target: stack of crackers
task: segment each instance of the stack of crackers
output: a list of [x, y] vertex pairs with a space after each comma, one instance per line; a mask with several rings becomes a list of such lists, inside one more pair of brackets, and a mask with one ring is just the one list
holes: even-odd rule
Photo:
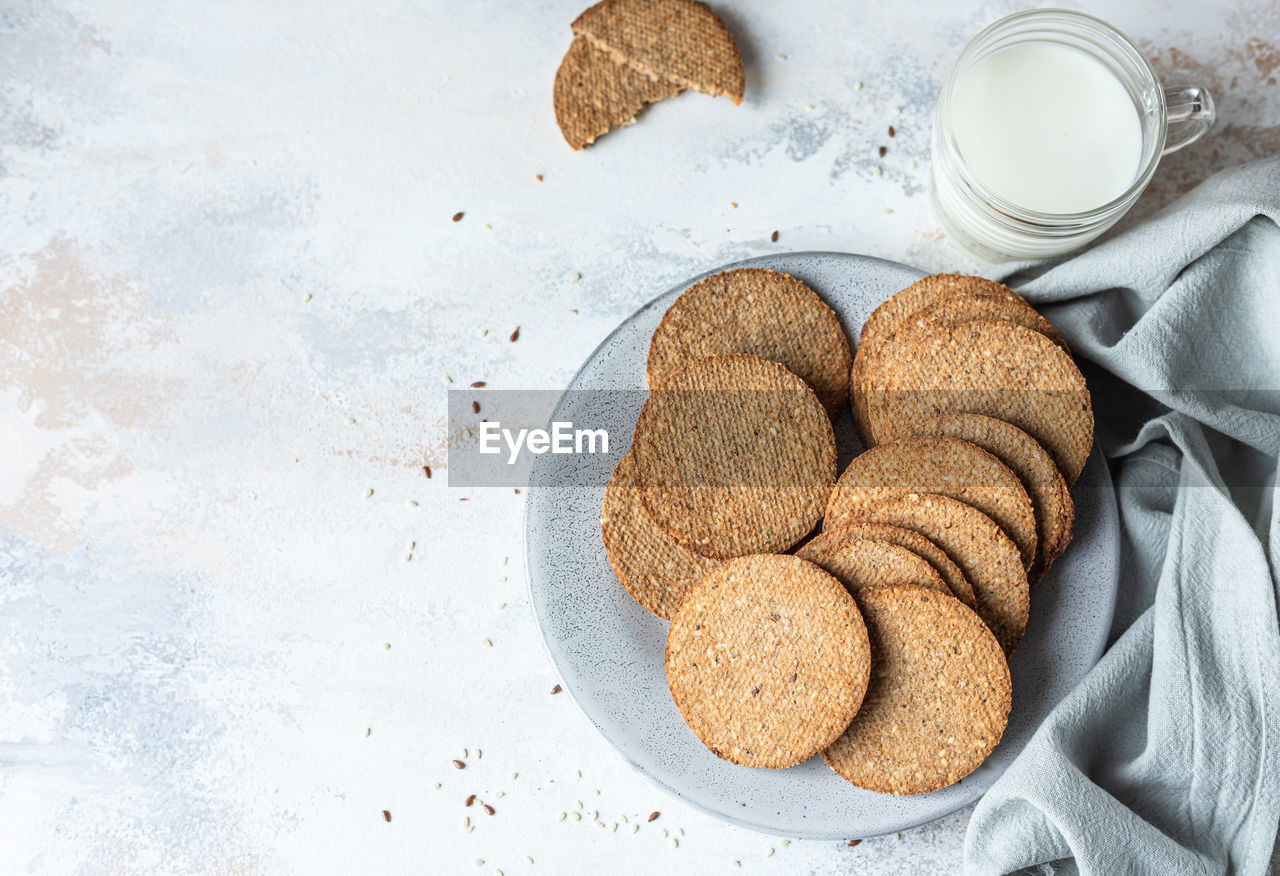
[[[671, 696], [690, 729], [717, 757], [760, 768], [786, 768], [820, 754], [835, 772], [860, 788], [897, 794], [927, 793], [958, 781], [982, 763], [1001, 738], [1011, 706], [1009, 659], [1027, 626], [1031, 583], [1041, 578], [1071, 540], [1073, 508], [1069, 489], [1090, 455], [1093, 425], [1089, 392], [1062, 339], [1048, 322], [1008, 287], [974, 276], [928, 276], [890, 297], [866, 320], [854, 359], [839, 320], [814, 290], [790, 275], [748, 267], [708, 276], [679, 295], [653, 334], [647, 364], [650, 395], [640, 414], [629, 453], [620, 460], [606, 490], [601, 521], [604, 546], [619, 581], [641, 606], [670, 622], [664, 660]], [[849, 404], [867, 446], [838, 477], [833, 425]]]

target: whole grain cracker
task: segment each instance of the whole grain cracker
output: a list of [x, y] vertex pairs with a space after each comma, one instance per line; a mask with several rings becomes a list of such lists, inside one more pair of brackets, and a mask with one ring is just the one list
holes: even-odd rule
[[678, 94], [683, 89], [671, 80], [651, 78], [629, 66], [616, 61], [611, 54], [593, 44], [584, 37], [575, 37], [557, 72], [553, 92], [553, 101], [557, 122], [566, 140], [575, 151], [592, 144], [597, 138], [613, 128], [629, 124], [647, 104]]
[[635, 479], [634, 462], [629, 453], [620, 459], [606, 488], [601, 519], [602, 538], [610, 564], [616, 576], [631, 597], [644, 608], [661, 618], [670, 619], [694, 581], [716, 566], [716, 561], [683, 548], [663, 531], [644, 509]]
[[947, 586], [950, 593], [972, 608], [977, 605], [972, 588], [959, 568], [940, 547], [916, 531], [893, 525], [874, 523], [847, 523], [833, 528], [829, 532], [853, 537], [883, 541], [906, 548], [926, 560], [938, 573]]
[[856, 605], [841, 583], [815, 565], [787, 555], [755, 555], [724, 562], [698, 581], [672, 619], [666, 642], [665, 667], [672, 698], [689, 728], [719, 758], [742, 765], [781, 769], [804, 761], [825, 748], [843, 733], [859, 707], [868, 682], [870, 655], [866, 631]]
[[1035, 514], [1038, 534], [1036, 559], [1028, 576], [1032, 582], [1039, 581], [1071, 540], [1074, 515], [1073, 501], [1065, 481], [1047, 451], [1032, 437], [1017, 427], [998, 419], [974, 414], [947, 414], [913, 427], [913, 434], [945, 436], [970, 441], [996, 456], [1016, 474], [1029, 494]]
[[873, 659], [873, 674], [861, 708], [845, 732], [821, 755], [834, 771], [860, 788], [905, 796], [937, 790], [962, 779], [983, 762], [1002, 737], [1011, 707], [1011, 679], [1007, 662], [995, 638], [972, 611], [953, 598], [920, 587], [888, 586], [863, 589], [854, 594], [867, 624]]
[[1008, 322], [974, 321], [921, 333], [907, 349], [886, 348], [875, 368], [875, 388], [867, 391], [867, 400], [872, 434], [885, 441], [910, 433], [913, 425], [946, 413], [978, 413], [1011, 422], [1038, 440], [1052, 456], [1068, 485], [1073, 484], [1085, 464], [1092, 446], [1093, 420], [1089, 389], [1071, 357], [1041, 334]]
[[850, 395], [855, 423], [868, 447], [877, 443], [868, 418], [866, 402], [861, 390], [869, 365], [879, 353], [880, 347], [891, 338], [908, 319], [919, 310], [957, 294], [974, 293], [1009, 297], [1022, 301], [1018, 295], [1002, 284], [980, 277], [955, 274], [938, 274], [924, 277], [886, 299], [870, 314], [861, 329], [851, 373]]
[[738, 46], [722, 20], [704, 3], [693, 0], [602, 0], [583, 12], [572, 24], [575, 35], [587, 38], [618, 61], [651, 78], [673, 82], [678, 86], [714, 96], [728, 96], [736, 105], [741, 103], [745, 85], [744, 65]]
[[828, 503], [825, 518], [835, 525], [850, 516], [852, 507], [886, 497], [893, 497], [911, 493], [931, 493], [947, 496], [971, 505], [993, 519], [1017, 545], [1025, 568], [1030, 569], [1036, 555], [1036, 522], [1030, 498], [1017, 475], [995, 456], [972, 443], [951, 437], [915, 436], [877, 445], [856, 457], [841, 475]]
[[865, 587], [900, 584], [910, 584], [937, 590], [950, 595], [949, 589], [938, 573], [925, 559], [905, 548], [888, 542], [863, 538], [840, 531], [820, 534], [795, 554], [799, 558], [813, 563], [836, 577], [851, 593]]
[[813, 390], [782, 366], [755, 356], [738, 354], [700, 359], [670, 379], [665, 389], [653, 391], [641, 411], [631, 445], [642, 499], [652, 518], [678, 543], [705, 556], [722, 559], [751, 553], [782, 552], [806, 535], [821, 517], [835, 477], [836, 453], [832, 426]]
[[669, 378], [695, 360], [709, 355], [748, 353], [783, 365], [813, 388], [833, 420], [847, 400], [851, 356], [848, 341], [835, 313], [810, 287], [790, 275], [759, 268], [745, 268], [721, 272], [702, 279], [684, 291], [668, 309], [653, 334], [648, 352], [647, 373], [650, 388], [661, 388]]
[[992, 631], [1007, 654], [1012, 654], [1025, 630], [1029, 609], [1029, 586], [1017, 548], [994, 521], [968, 504], [941, 495], [921, 494], [880, 500], [853, 507], [846, 520], [824, 520], [824, 530], [837, 528], [847, 521], [891, 524], [919, 532], [939, 546], [961, 570], [974, 591], [977, 613]]

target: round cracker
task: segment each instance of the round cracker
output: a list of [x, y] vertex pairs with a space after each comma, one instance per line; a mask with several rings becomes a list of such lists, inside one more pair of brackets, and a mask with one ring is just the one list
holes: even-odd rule
[[848, 517], [850, 508], [884, 497], [893, 497], [913, 493], [930, 493], [948, 496], [973, 506], [994, 520], [1017, 545], [1025, 568], [1030, 570], [1036, 555], [1036, 520], [1030, 499], [1018, 476], [995, 456], [972, 443], [949, 437], [907, 437], [877, 446], [857, 456], [840, 477], [828, 503], [825, 517], [836, 525]]
[[947, 414], [913, 427], [913, 434], [952, 437], [973, 443], [997, 457], [1016, 474], [1028, 493], [1035, 513], [1037, 529], [1037, 545], [1036, 558], [1028, 576], [1032, 582], [1040, 580], [1071, 540], [1074, 515], [1073, 501], [1065, 481], [1047, 451], [1032, 437], [1017, 427], [998, 419], [974, 414]]
[[811, 385], [833, 420], [847, 399], [851, 361], [850, 346], [835, 312], [808, 286], [790, 275], [759, 268], [745, 268], [721, 272], [702, 279], [684, 291], [667, 310], [653, 334], [648, 352], [647, 373], [650, 389], [662, 388], [673, 376], [695, 360], [708, 356], [741, 353], [751, 354], [780, 364]]
[[921, 586], [951, 595], [946, 584], [936, 570], [923, 558], [907, 549], [889, 542], [863, 538], [840, 531], [825, 532], [811, 540], [794, 555], [813, 563], [836, 577], [851, 593], [866, 587], [902, 584]]
[[602, 538], [610, 565], [619, 581], [634, 600], [650, 612], [664, 619], [670, 619], [693, 584], [716, 565], [717, 561], [702, 556], [681, 546], [667, 535], [644, 509], [636, 482], [633, 459], [628, 453], [620, 459], [606, 488], [601, 519]]
[[[1012, 654], [1025, 630], [1029, 609], [1029, 586], [1017, 548], [994, 521], [970, 505], [941, 495], [921, 494], [872, 501], [849, 508], [845, 519], [850, 521], [891, 524], [919, 532], [942, 548], [961, 570], [973, 589], [976, 602], [975, 610], [995, 635], [1007, 654]], [[837, 529], [841, 522], [829, 521], [825, 524]]]
[[822, 750], [843, 733], [861, 703], [869, 678], [870, 654], [866, 630], [855, 603], [840, 582], [816, 566], [790, 555], [755, 555], [725, 562], [698, 581], [672, 619], [666, 642], [665, 667], [672, 698], [689, 728], [718, 757], [740, 765], [781, 769], [800, 763]]
[[832, 425], [812, 389], [782, 366], [751, 355], [711, 356], [693, 363], [669, 381], [666, 389], [652, 392], [637, 421], [632, 447], [643, 504], [653, 519], [678, 543], [705, 556], [721, 559], [748, 554], [782, 552], [806, 535], [818, 522], [835, 479], [836, 453]]
[[954, 295], [972, 293], [1011, 298], [1026, 304], [1017, 294], [1002, 284], [980, 277], [955, 274], [938, 274], [922, 278], [891, 296], [879, 305], [865, 321], [860, 332], [855, 358], [851, 369], [850, 396], [854, 420], [868, 447], [874, 445], [876, 440], [872, 431], [865, 398], [861, 388], [866, 379], [870, 364], [878, 354], [881, 346], [886, 342], [918, 311]]
[[858, 787], [879, 792], [907, 795], [935, 791], [962, 779], [982, 763], [998, 743], [1007, 724], [1012, 697], [1010, 671], [998, 643], [974, 613], [953, 598], [920, 587], [892, 586], [863, 589], [856, 594], [871, 640], [874, 672], [861, 708], [843, 735], [821, 754], [834, 771]]
[[887, 347], [875, 367], [875, 388], [866, 387], [871, 430], [881, 441], [909, 434], [914, 425], [946, 413], [978, 413], [1007, 421], [1030, 433], [1052, 456], [1068, 485], [1073, 484], [1087, 461], [1093, 438], [1093, 420], [1090, 396], [1085, 380], [1070, 356], [1043, 335], [1009, 322], [976, 321], [922, 332], [908, 348]]
[[850, 536], [887, 542], [907, 549], [926, 560], [938, 573], [947, 586], [950, 593], [972, 608], [977, 605], [972, 588], [960, 569], [941, 548], [919, 533], [902, 527], [875, 523], [851, 523], [832, 528], [831, 532]]

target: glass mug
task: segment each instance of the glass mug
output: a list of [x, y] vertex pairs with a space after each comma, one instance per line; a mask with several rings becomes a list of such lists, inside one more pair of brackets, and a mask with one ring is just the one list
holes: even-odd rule
[[[1090, 16], [1066, 10], [1038, 9], [1011, 15], [987, 27], [963, 49], [943, 87], [933, 118], [930, 196], [936, 219], [950, 238], [984, 260], [1041, 259], [1069, 252], [1095, 239], [1124, 215], [1149, 184], [1161, 157], [1203, 137], [1215, 121], [1212, 96], [1202, 87], [1164, 89], [1147, 59], [1127, 37], [1104, 22]], [[1141, 154], [1137, 175], [1124, 193], [1097, 208], [1075, 213], [1044, 213], [1019, 206], [991, 192], [967, 166], [957, 144], [953, 123], [953, 97], [957, 82], [979, 62], [1002, 49], [1030, 44], [1055, 45], [1078, 49], [1105, 66], [1120, 83], [1136, 107], [1141, 131]]]

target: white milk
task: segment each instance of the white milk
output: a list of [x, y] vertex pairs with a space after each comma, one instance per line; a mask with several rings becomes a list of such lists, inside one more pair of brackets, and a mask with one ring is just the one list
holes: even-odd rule
[[997, 195], [1022, 208], [1053, 214], [1082, 212], [1096, 208], [1122, 195], [1136, 179], [1142, 156], [1142, 130], [1138, 113], [1124, 86], [1100, 61], [1072, 47], [1029, 43], [999, 50], [977, 62], [955, 84], [951, 105], [952, 129], [961, 158], [980, 182]]

